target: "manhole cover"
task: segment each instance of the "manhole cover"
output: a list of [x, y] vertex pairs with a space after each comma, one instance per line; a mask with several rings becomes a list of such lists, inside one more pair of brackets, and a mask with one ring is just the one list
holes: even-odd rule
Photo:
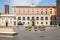
[[39, 36], [42, 37], [46, 37], [44, 36]]

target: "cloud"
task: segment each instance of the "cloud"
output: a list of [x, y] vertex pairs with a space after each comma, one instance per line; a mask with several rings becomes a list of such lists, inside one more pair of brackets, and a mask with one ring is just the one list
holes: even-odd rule
[[43, 0], [12, 0], [12, 6], [28, 6], [32, 5], [33, 2], [35, 5], [38, 5], [40, 1], [41, 2]]

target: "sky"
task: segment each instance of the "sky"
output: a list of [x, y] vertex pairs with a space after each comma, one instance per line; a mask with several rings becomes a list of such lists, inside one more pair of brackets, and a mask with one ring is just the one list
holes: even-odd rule
[[4, 13], [4, 5], [7, 5], [5, 4], [9, 5], [9, 6], [10, 14], [12, 10], [12, 6], [31, 6], [33, 2], [35, 6], [55, 6], [56, 4], [56, 0], [0, 0], [0, 14], [1, 12]]

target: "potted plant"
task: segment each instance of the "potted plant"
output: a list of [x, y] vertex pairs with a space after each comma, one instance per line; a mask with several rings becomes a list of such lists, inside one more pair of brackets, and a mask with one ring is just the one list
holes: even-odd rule
[[45, 26], [40, 26], [38, 27], [40, 31], [44, 31], [45, 30]]
[[25, 31], [29, 30], [28, 29], [28, 26], [25, 26]]
[[41, 26], [38, 26], [39, 31], [41, 28]]
[[31, 31], [32, 26], [28, 26], [28, 30]]
[[34, 25], [34, 29], [36, 32], [38, 27], [36, 25], [35, 27]]

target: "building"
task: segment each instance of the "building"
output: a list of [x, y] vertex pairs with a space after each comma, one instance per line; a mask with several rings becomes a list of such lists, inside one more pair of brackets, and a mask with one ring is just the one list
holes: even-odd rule
[[0, 26], [15, 26], [16, 24], [16, 22], [15, 19], [16, 21], [15, 14], [11, 14], [13, 13], [9, 14], [9, 6], [7, 5], [5, 5], [5, 12], [4, 13], [0, 13]]
[[33, 26], [38, 25], [36, 26], [43, 25], [47, 26], [52, 25], [59, 25], [60, 27], [60, 19], [59, 15], [60, 11], [60, 3], [59, 5], [60, 1], [60, 0], [56, 0], [56, 6], [33, 6], [35, 5], [29, 6], [12, 6], [12, 12], [13, 13], [9, 14], [9, 6], [7, 5], [5, 5], [5, 13], [0, 13], [0, 19], [1, 23], [0, 21], [0, 26], [14, 26], [21, 25], [25, 26], [32, 25]]
[[57, 14], [57, 25], [59, 25], [60, 27], [60, 0], [56, 0], [56, 4]]
[[14, 13], [15, 15], [15, 12], [17, 16], [16, 16], [18, 23], [20, 21], [24, 23], [24, 25], [28, 26], [26, 25], [33, 25], [31, 26], [38, 25], [50, 25], [51, 20], [51, 16], [54, 15], [56, 15], [56, 7], [54, 6], [37, 6], [33, 7], [27, 6], [13, 6], [12, 9], [12, 13]]

